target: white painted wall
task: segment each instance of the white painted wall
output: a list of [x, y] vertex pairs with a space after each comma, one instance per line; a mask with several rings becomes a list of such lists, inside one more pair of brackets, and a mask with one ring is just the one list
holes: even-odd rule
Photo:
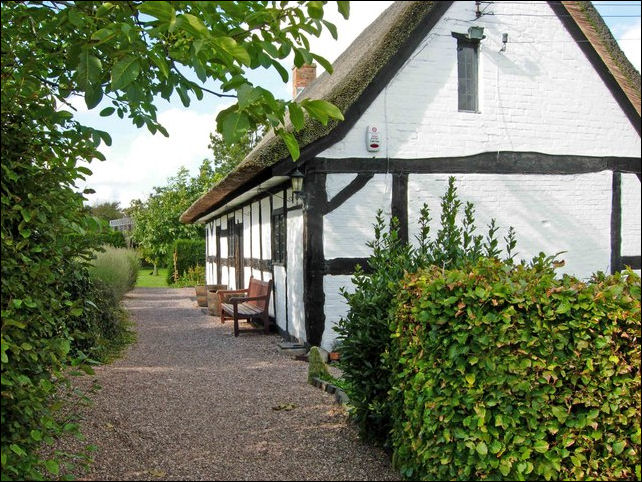
[[286, 283], [287, 275], [285, 267], [281, 266], [273, 266], [274, 274], [274, 303], [276, 311], [275, 317], [277, 325], [283, 330], [286, 331]]
[[624, 256], [636, 256], [640, 255], [642, 250], [641, 241], [642, 232], [641, 225], [642, 214], [641, 185], [636, 174], [621, 174], [621, 193], [622, 215], [622, 233], [621, 254]]
[[289, 333], [300, 340], [306, 340], [305, 321], [304, 288], [303, 266], [304, 262], [303, 253], [303, 219], [302, 210], [299, 209], [287, 212], [287, 282], [288, 304], [288, 325]]
[[243, 253], [245, 257], [250, 257], [251, 249], [252, 249], [251, 244], [251, 206], [245, 206], [242, 211], [243, 213]]
[[[259, 218], [259, 212], [260, 206], [259, 202], [255, 202], [251, 204], [252, 216], [251, 234], [252, 240], [252, 248], [251, 253], [246, 254], [246, 257], [250, 257], [256, 259], [261, 259], [260, 229]], [[258, 277], [260, 280], [260, 273]]]
[[345, 288], [347, 292], [354, 293], [354, 286], [351, 281], [351, 276], [344, 275], [332, 276], [328, 275], [324, 277], [323, 283], [325, 298], [325, 326], [321, 342], [321, 347], [330, 352], [334, 347], [334, 343], [337, 337], [337, 333], [332, 329], [340, 319], [346, 315], [348, 311], [348, 307], [344, 297], [340, 293], [341, 288]]
[[[370, 250], [365, 243], [373, 239], [373, 226], [377, 209], [382, 209], [388, 219], [390, 215], [392, 183], [392, 175], [376, 174], [365, 186], [336, 209], [324, 216], [323, 221], [324, 238], [323, 242], [325, 259], [348, 257], [366, 257], [370, 255]], [[352, 180], [355, 176], [351, 174], [331, 174], [326, 177], [326, 188], [335, 193]]]
[[[503, 238], [511, 225], [515, 228], [517, 235], [517, 260], [524, 259], [529, 260], [541, 251], [549, 255], [562, 251], [567, 251], [559, 257], [566, 261], [566, 266], [559, 271], [587, 277], [596, 270], [610, 271], [610, 231], [612, 174], [609, 170], [597, 173], [574, 175], [504, 175], [474, 174], [456, 175], [456, 184], [458, 196], [464, 202], [471, 201], [475, 204], [478, 234], [485, 234], [491, 219], [495, 218], [501, 229], [498, 233], [500, 247], [504, 246]], [[431, 211], [431, 232], [434, 239], [440, 226], [439, 219], [441, 214], [440, 199], [447, 187], [448, 176], [436, 174], [411, 174], [408, 181], [408, 193], [409, 239], [416, 241], [415, 237], [419, 231], [418, 222], [421, 206], [427, 201]]]
[[261, 226], [262, 240], [262, 259], [267, 260], [271, 260], [271, 221], [270, 198], [264, 198], [261, 202], [261, 218], [262, 222]]
[[[640, 156], [640, 138], [597, 73], [546, 2], [497, 2], [482, 5], [488, 14], [475, 21], [475, 2], [454, 3], [386, 88], [369, 107], [344, 139], [322, 152], [319, 157], [340, 158], [355, 157], [410, 158], [460, 156], [500, 150], [600, 156]], [[473, 23], [484, 28], [486, 37], [481, 43], [479, 68], [480, 90], [480, 113], [458, 112], [456, 39], [451, 36], [452, 31], [465, 33]], [[380, 152], [368, 153], [364, 144], [367, 125], [377, 125], [385, 141]], [[506, 51], [500, 53], [502, 33], [509, 33]]]

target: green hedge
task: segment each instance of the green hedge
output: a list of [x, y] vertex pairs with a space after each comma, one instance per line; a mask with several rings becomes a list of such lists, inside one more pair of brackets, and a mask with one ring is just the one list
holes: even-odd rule
[[529, 265], [512, 266], [496, 260], [482, 259], [467, 269], [444, 270], [436, 266], [407, 277], [397, 299], [397, 311], [391, 328], [393, 341], [388, 358], [392, 371], [393, 425], [392, 435], [393, 461], [406, 478], [428, 480], [525, 479], [640, 479], [640, 278], [631, 271], [611, 276], [597, 275], [587, 283], [568, 276], [556, 279], [553, 260], [542, 255]]
[[175, 281], [174, 276], [174, 253], [176, 253], [176, 270], [180, 278], [187, 273], [188, 269], [198, 265], [205, 266], [205, 242], [202, 238], [197, 240], [191, 239], [177, 239], [173, 244], [167, 262], [168, 269], [167, 278], [167, 283], [172, 285]]

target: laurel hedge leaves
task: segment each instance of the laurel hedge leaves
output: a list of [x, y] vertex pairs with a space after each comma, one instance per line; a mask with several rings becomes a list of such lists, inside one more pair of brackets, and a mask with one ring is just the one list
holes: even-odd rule
[[640, 479], [640, 278], [630, 270], [610, 276], [598, 275], [586, 283], [570, 276], [556, 277], [554, 260], [541, 255], [530, 264], [514, 266], [494, 259], [483, 259], [463, 269], [444, 270], [435, 266], [406, 277], [396, 299], [396, 312], [391, 326], [393, 342], [387, 358], [392, 374], [393, 460], [405, 478], [427, 480], [521, 480]]

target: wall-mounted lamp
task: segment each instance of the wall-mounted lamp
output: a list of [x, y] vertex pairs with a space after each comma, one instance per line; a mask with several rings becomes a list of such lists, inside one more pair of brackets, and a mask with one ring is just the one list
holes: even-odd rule
[[297, 168], [291, 175], [292, 190], [293, 196], [298, 199], [302, 199], [303, 195], [303, 184], [304, 176]]

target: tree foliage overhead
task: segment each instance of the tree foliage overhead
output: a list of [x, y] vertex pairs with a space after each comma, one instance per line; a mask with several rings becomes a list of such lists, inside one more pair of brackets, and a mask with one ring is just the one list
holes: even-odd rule
[[[18, 89], [7, 93], [11, 101], [37, 92], [66, 105], [73, 94], [82, 95], [88, 108], [94, 108], [104, 100], [112, 104], [101, 111], [102, 116], [129, 117], [137, 127], [145, 126], [152, 132], [167, 133], [157, 120], [156, 95], [169, 99], [175, 92], [187, 108], [193, 99], [203, 99], [204, 93], [237, 99], [237, 103], [221, 112], [217, 118], [217, 128], [227, 142], [237, 141], [246, 132], [267, 123], [289, 142], [295, 138], [283, 128], [286, 112], [294, 102], [276, 99], [269, 91], [250, 82], [245, 74], [249, 69], [272, 68], [277, 70], [284, 82], [288, 82], [288, 72], [280, 63], [292, 53], [296, 67], [317, 61], [331, 72], [331, 66], [324, 58], [311, 52], [307, 35], [318, 36], [327, 28], [336, 39], [336, 26], [323, 19], [325, 2], [171, 2], [157, 1], [137, 2], [54, 1], [3, 4], [2, 81], [13, 85]], [[341, 113], [328, 102], [315, 101], [314, 109], [308, 111], [308, 104], [301, 104], [311, 117], [327, 122], [328, 117], [343, 119]], [[337, 2], [339, 10], [347, 19], [349, 2]], [[96, 132], [95, 136], [109, 144], [110, 140], [106, 133]], [[200, 82], [189, 79], [186, 71], [193, 71]]]

